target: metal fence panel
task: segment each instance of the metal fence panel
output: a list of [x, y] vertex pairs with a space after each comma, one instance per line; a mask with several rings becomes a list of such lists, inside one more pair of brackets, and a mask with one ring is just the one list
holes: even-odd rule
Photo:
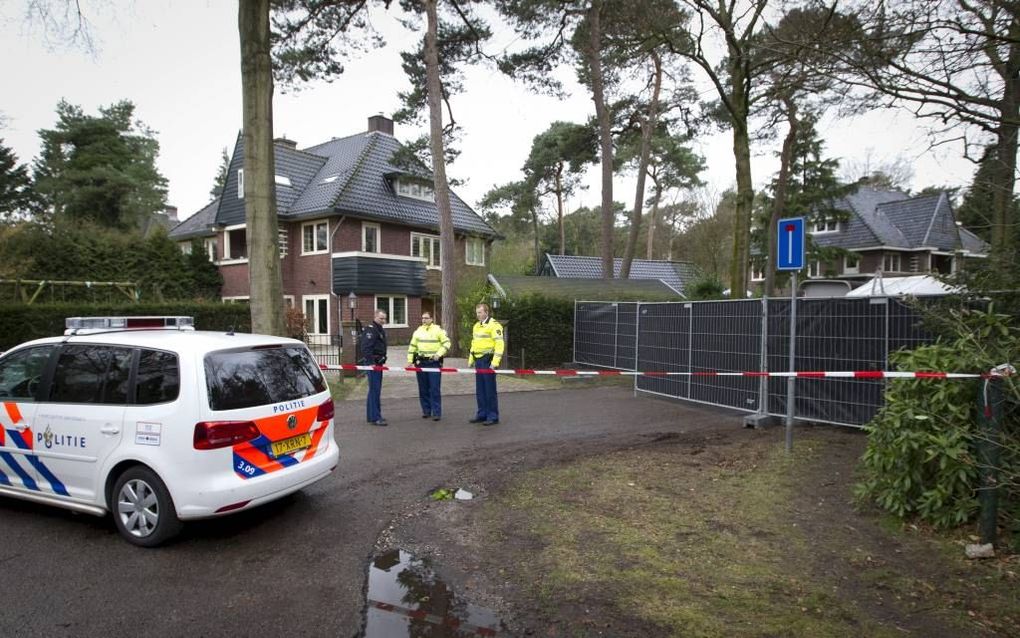
[[[762, 370], [788, 371], [790, 300], [777, 298], [723, 301], [616, 304], [605, 302], [578, 302], [575, 310], [575, 363], [631, 370], [674, 372], [734, 372]], [[929, 343], [935, 338], [922, 327], [922, 311], [916, 303], [893, 298], [799, 298], [795, 371], [888, 370], [890, 353]], [[642, 376], [635, 380], [635, 390], [748, 411], [764, 408], [770, 415], [786, 415], [786, 379], [774, 378], [691, 376], [676, 377]], [[883, 405], [885, 379], [797, 379], [794, 410], [796, 419], [857, 427], [868, 422]], [[920, 301], [929, 304], [935, 297]]]
[[586, 365], [627, 370], [635, 370], [635, 347], [637, 302], [599, 302], [577, 301], [575, 305], [574, 338], [574, 362]]
[[327, 335], [307, 334], [304, 339], [306, 344], [318, 363], [328, 365], [341, 365], [341, 339], [340, 335]]

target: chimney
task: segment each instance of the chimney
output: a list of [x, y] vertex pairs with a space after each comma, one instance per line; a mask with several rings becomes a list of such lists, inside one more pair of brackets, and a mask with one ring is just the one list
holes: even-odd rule
[[393, 136], [394, 128], [393, 120], [382, 115], [381, 113], [368, 118], [368, 132], [380, 132], [388, 135]]
[[178, 222], [178, 208], [175, 206], [169, 206], [168, 204], [165, 208], [164, 212], [170, 221], [174, 222]]
[[296, 151], [297, 142], [289, 139], [285, 137], [274, 138], [274, 145], [279, 145]]

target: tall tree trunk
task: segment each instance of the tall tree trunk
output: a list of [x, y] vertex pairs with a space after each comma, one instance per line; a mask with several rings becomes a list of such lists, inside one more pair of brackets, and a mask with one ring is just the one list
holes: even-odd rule
[[734, 225], [732, 260], [730, 267], [730, 299], [741, 299], [746, 296], [747, 282], [747, 273], [749, 265], [749, 236], [754, 194], [751, 174], [750, 151], [748, 128], [748, 97], [746, 87], [746, 78], [741, 56], [731, 47], [730, 77], [731, 100], [733, 107], [732, 128], [737, 188]]
[[593, 0], [589, 12], [589, 26], [588, 61], [593, 97], [599, 129], [602, 178], [602, 206], [601, 245], [602, 279], [614, 279], [614, 257], [613, 244], [615, 215], [613, 197], [613, 147], [610, 112], [605, 100], [601, 56], [601, 10], [603, 4], [601, 0]]
[[1003, 94], [999, 102], [999, 124], [996, 139], [996, 156], [994, 160], [992, 228], [991, 233], [992, 253], [997, 258], [1014, 258], [1016, 251], [1017, 229], [1020, 219], [1013, 219], [1013, 197], [1016, 179], [1018, 143], [1018, 122], [1020, 118], [1020, 20], [1013, 19], [1008, 35], [1012, 41], [1008, 56], [996, 70], [1004, 82]]
[[654, 238], [657, 222], [662, 189], [660, 184], [656, 176], [652, 173], [651, 177], [654, 184], [654, 189], [653, 202], [648, 225], [647, 242], [646, 259], [652, 260], [654, 252]]
[[440, 238], [442, 259], [441, 280], [441, 308], [442, 320], [452, 345], [451, 351], [456, 354], [458, 341], [457, 337], [459, 320], [456, 314], [455, 296], [456, 276], [455, 241], [448, 180], [446, 174], [442, 116], [442, 93], [439, 68], [437, 0], [426, 0], [427, 29], [425, 40], [426, 83], [430, 120], [430, 130], [435, 199], [439, 214]]
[[787, 114], [789, 122], [789, 129], [783, 143], [781, 155], [781, 163], [775, 193], [774, 203], [770, 215], [768, 230], [768, 247], [765, 266], [764, 296], [769, 297], [774, 296], [775, 292], [776, 268], [777, 260], [776, 255], [778, 239], [777, 235], [778, 221], [785, 210], [787, 198], [794, 147], [798, 133], [798, 121], [797, 104], [788, 96], [784, 96], [784, 102], [787, 108]]
[[535, 208], [531, 209], [533, 228], [533, 232], [535, 259], [534, 274], [539, 275], [542, 265], [542, 257], [539, 232], [540, 234], [540, 227], [538, 210]]
[[279, 248], [277, 210], [275, 196], [275, 173], [273, 143], [273, 114], [272, 110], [273, 82], [270, 52], [269, 0], [246, 0], [239, 2], [238, 25], [240, 42], [243, 108], [244, 170], [244, 189], [252, 329], [254, 333], [284, 336], [285, 330]]
[[559, 255], [565, 255], [565, 237], [564, 218], [563, 203], [562, 180], [563, 162], [559, 162], [557, 166], [555, 187], [557, 199], [557, 208], [559, 239]]
[[650, 54], [654, 69], [652, 96], [647, 115], [642, 123], [642, 135], [634, 207], [632, 213], [630, 229], [621, 268], [620, 279], [628, 279], [631, 266], [636, 250], [637, 241], [640, 230], [644, 203], [645, 183], [650, 154], [652, 136], [657, 124], [658, 101], [661, 87], [662, 73], [661, 59], [657, 52], [653, 50]]

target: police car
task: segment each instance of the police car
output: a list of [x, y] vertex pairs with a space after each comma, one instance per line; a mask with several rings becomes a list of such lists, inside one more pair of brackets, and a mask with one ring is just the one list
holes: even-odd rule
[[195, 331], [190, 317], [69, 317], [65, 336], [23, 343], [0, 357], [0, 494], [102, 516], [111, 511], [120, 535], [135, 545], [153, 547], [178, 534], [185, 520], [213, 517], [248, 509], [290, 494], [328, 476], [338, 466], [339, 450], [334, 438], [334, 405], [326, 382], [309, 350], [301, 341], [261, 335]]

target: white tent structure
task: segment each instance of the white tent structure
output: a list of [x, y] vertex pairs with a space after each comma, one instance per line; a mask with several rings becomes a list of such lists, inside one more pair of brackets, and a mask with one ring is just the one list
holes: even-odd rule
[[958, 292], [956, 288], [949, 286], [929, 275], [920, 275], [901, 277], [884, 277], [880, 275], [847, 293], [847, 297], [895, 296], [912, 295], [916, 296], [927, 295], [939, 295], [952, 294]]

